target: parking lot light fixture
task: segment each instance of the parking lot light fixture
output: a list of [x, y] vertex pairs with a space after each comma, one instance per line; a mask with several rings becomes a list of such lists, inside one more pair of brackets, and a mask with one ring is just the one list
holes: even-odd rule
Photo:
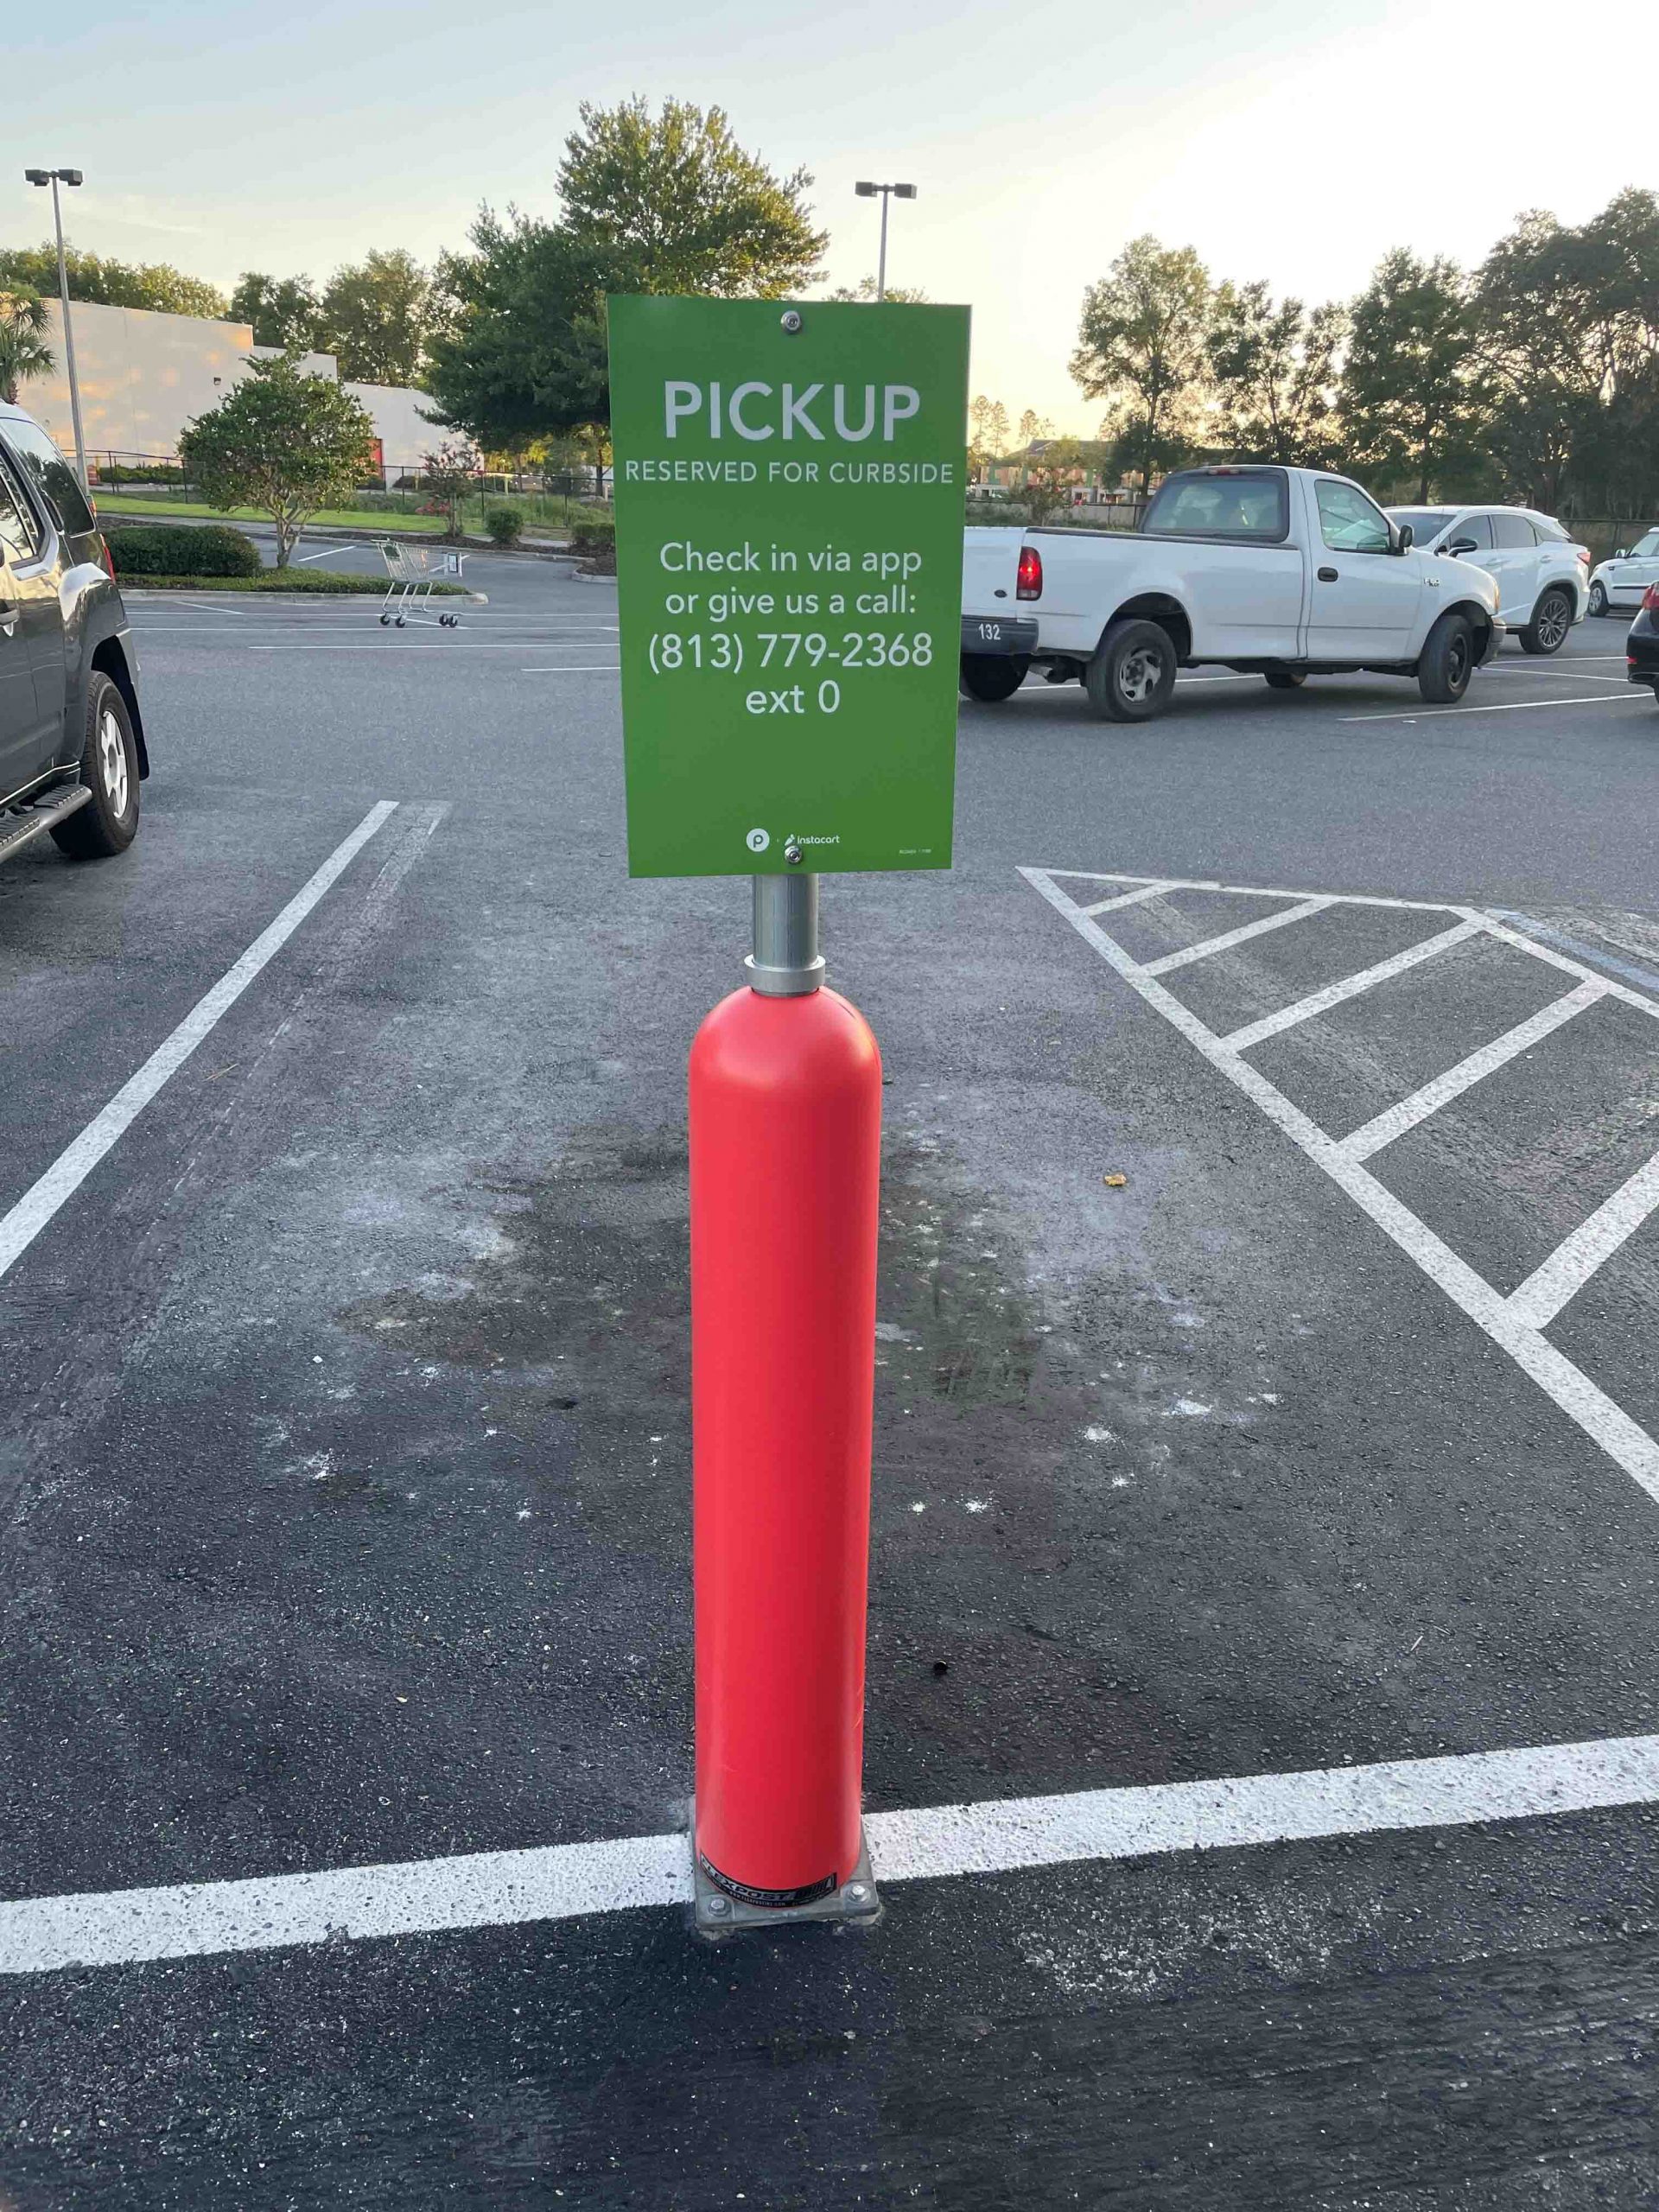
[[52, 190], [67, 373], [69, 386], [78, 474], [84, 493], [89, 488], [67, 274], [67, 266], [59, 187], [79, 188], [85, 176], [79, 168], [66, 168], [50, 169], [32, 167], [24, 171], [26, 181], [41, 188], [49, 186]]
[[880, 302], [886, 298], [886, 270], [889, 203], [892, 197], [910, 200], [917, 198], [917, 187], [912, 183], [893, 183], [859, 181], [855, 188], [856, 196], [867, 197], [879, 196], [882, 199], [876, 299]]

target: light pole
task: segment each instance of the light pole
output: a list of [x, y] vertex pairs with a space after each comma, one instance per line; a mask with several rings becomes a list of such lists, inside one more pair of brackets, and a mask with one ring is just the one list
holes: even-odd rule
[[73, 188], [82, 186], [83, 171], [67, 168], [51, 169], [32, 168], [25, 170], [26, 181], [37, 187], [50, 186], [52, 190], [65, 349], [75, 444], [77, 469], [83, 492], [89, 489], [67, 275], [67, 268], [59, 190], [60, 183]]
[[877, 294], [878, 302], [886, 298], [886, 268], [889, 200], [892, 196], [912, 200], [917, 197], [917, 187], [912, 183], [885, 183], [861, 181], [855, 184], [855, 194], [861, 197], [881, 196], [881, 212]]

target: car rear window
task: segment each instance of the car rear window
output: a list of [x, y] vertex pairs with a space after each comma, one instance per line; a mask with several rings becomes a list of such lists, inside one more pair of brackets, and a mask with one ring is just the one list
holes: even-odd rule
[[1154, 497], [1141, 528], [1144, 534], [1282, 542], [1288, 533], [1288, 505], [1286, 477], [1281, 470], [1237, 470], [1185, 473], [1169, 477]]
[[72, 536], [93, 531], [98, 525], [73, 467], [46, 433], [29, 422], [9, 418], [0, 428], [0, 435], [44, 497], [63, 530]]

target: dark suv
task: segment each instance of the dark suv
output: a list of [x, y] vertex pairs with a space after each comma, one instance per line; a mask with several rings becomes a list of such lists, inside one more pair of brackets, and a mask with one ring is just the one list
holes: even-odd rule
[[47, 832], [72, 857], [90, 858], [119, 854], [131, 843], [139, 825], [139, 785], [149, 770], [136, 683], [137, 661], [124, 609], [92, 511], [73, 470], [46, 432], [19, 409], [0, 400], [0, 861]]

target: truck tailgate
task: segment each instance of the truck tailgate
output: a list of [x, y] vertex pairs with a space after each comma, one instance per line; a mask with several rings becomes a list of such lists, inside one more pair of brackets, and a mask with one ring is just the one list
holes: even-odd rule
[[1020, 527], [968, 527], [964, 533], [962, 612], [965, 615], [1012, 615], [1017, 612], [1016, 595], [1019, 557], [1025, 534]]

